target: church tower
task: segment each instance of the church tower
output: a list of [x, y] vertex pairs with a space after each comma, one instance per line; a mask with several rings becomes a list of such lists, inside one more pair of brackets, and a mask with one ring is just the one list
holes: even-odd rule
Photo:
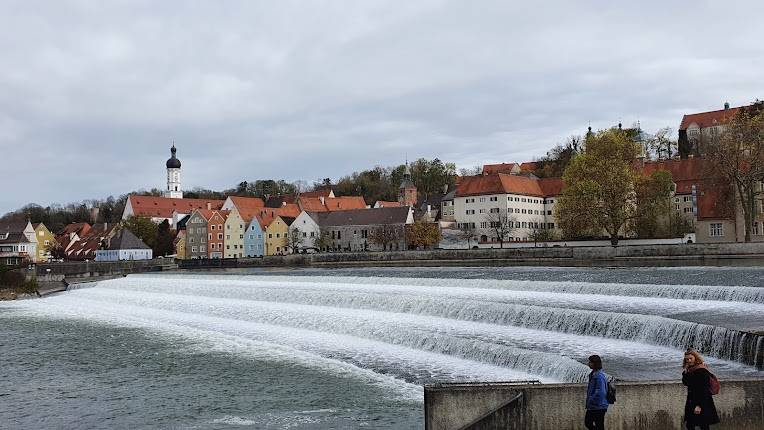
[[398, 201], [404, 206], [415, 207], [417, 202], [417, 188], [411, 179], [411, 172], [407, 162], [406, 163], [404, 174], [404, 178], [399, 188]]
[[183, 198], [183, 194], [181, 190], [181, 173], [180, 171], [181, 165], [180, 161], [176, 157], [177, 148], [173, 145], [171, 148], [171, 158], [167, 160], [166, 164], [167, 178], [167, 186], [163, 197], [170, 198], [176, 198], [181, 199]]

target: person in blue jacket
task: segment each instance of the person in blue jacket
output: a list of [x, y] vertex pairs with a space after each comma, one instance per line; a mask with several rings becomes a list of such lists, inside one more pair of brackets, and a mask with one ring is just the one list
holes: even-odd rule
[[590, 430], [600, 430], [604, 429], [604, 419], [608, 408], [607, 393], [607, 380], [602, 368], [602, 361], [599, 355], [593, 355], [588, 358], [588, 366], [592, 370], [589, 375], [586, 402], [585, 427]]

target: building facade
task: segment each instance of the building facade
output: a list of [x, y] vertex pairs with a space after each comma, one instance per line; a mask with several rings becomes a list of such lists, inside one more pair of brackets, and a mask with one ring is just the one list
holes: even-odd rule
[[187, 259], [203, 259], [208, 258], [207, 244], [208, 240], [208, 219], [212, 216], [212, 211], [200, 209], [195, 209], [191, 214], [186, 222], [186, 234], [185, 254]]
[[32, 225], [35, 231], [35, 235], [37, 242], [35, 262], [48, 262], [51, 258], [50, 249], [56, 240], [55, 235], [42, 223], [37, 223]]
[[510, 232], [508, 237], [503, 238], [503, 242], [532, 240], [531, 236], [535, 230], [552, 230], [555, 234], [559, 234], [559, 226], [554, 216], [555, 200], [562, 190], [562, 180], [558, 178], [540, 179], [523, 176], [500, 173], [472, 176], [462, 178], [454, 193], [453, 208], [454, 218], [459, 228], [467, 227], [475, 229], [480, 242], [502, 242], [491, 223], [499, 222], [500, 216], [508, 219]]
[[[399, 250], [406, 250], [406, 234], [405, 226], [414, 223], [413, 208], [408, 206], [348, 211], [342, 211], [312, 214], [315, 218], [320, 230], [319, 234], [324, 235], [326, 243], [323, 250], [338, 252]], [[385, 242], [380, 242], [380, 237], [385, 237]]]
[[234, 208], [235, 209], [230, 210], [224, 224], [225, 234], [225, 243], [224, 258], [241, 258], [246, 256], [245, 245], [245, 236], [246, 225], [238, 210]]

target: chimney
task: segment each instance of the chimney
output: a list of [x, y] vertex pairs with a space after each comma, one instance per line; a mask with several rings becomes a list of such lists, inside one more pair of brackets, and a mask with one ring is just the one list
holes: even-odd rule
[[211, 203], [209, 202], [206, 203], [207, 210], [211, 210]]
[[724, 105], [724, 110], [728, 110], [730, 106], [728, 102], [725, 102]]
[[322, 205], [325, 205], [325, 197], [321, 196], [319, 197]]

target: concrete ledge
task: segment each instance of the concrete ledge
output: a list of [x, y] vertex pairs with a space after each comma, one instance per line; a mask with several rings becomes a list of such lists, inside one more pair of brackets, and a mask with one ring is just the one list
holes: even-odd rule
[[[586, 386], [582, 384], [463, 383], [426, 385], [424, 390], [425, 430], [552, 429], [583, 429], [584, 406]], [[618, 402], [611, 406], [606, 416], [606, 428], [618, 430], [683, 430], [683, 415], [687, 389], [679, 382], [652, 381], [648, 382], [622, 382], [617, 384]], [[722, 422], [713, 428], [717, 430], [764, 430], [764, 379], [732, 379], [721, 381], [721, 392], [714, 400]]]

